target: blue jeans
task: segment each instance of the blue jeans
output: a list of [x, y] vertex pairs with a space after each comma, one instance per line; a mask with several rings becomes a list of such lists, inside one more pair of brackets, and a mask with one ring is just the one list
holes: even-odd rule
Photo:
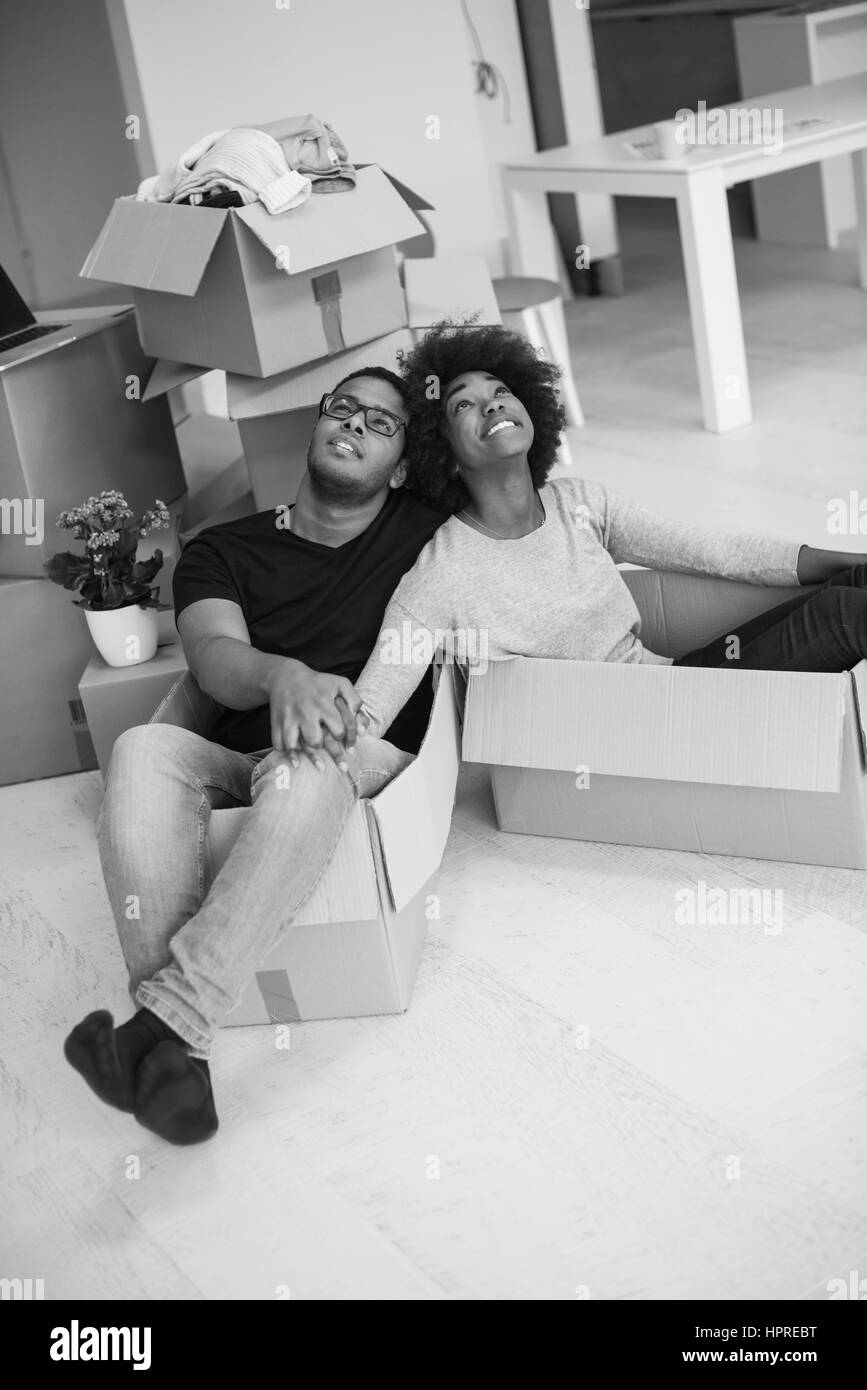
[[[867, 567], [866, 563], [842, 570], [824, 583], [768, 611], [676, 660], [674, 665], [830, 673], [850, 670], [867, 655]], [[739, 637], [739, 647], [730, 655], [730, 638]]]
[[[234, 752], [184, 729], [165, 724], [151, 724], [127, 730], [115, 743], [97, 829], [103, 873], [135, 1000], [155, 1013], [188, 1044], [193, 1055], [206, 1058], [216, 1032], [281, 931], [288, 927], [325, 872], [353, 802], [378, 792], [414, 759], [383, 740], [362, 736], [347, 757], [349, 773], [341, 773], [329, 757], [321, 773], [304, 757], [299, 768], [290, 770], [284, 755], [265, 749], [251, 755]], [[251, 806], [242, 831], [216, 878], [208, 859], [207, 828], [212, 809]]]

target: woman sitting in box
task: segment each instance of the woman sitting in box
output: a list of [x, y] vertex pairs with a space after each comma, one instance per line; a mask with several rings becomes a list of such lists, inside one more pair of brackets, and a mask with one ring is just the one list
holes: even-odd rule
[[[456, 633], [473, 635], [490, 660], [510, 656], [837, 673], [853, 668], [867, 653], [867, 556], [821, 550], [763, 535], [721, 533], [669, 521], [621, 498], [600, 484], [566, 476], [547, 482], [565, 419], [554, 388], [560, 370], [538, 356], [527, 340], [500, 327], [462, 327], [445, 322], [432, 329], [406, 359], [408, 488], [431, 506], [451, 513], [401, 580], [386, 611], [380, 638], [356, 686], [373, 720], [372, 734], [386, 729], [421, 680], [431, 648]], [[674, 661], [642, 645], [638, 608], [616, 566], [621, 562], [771, 586], [818, 585]]]

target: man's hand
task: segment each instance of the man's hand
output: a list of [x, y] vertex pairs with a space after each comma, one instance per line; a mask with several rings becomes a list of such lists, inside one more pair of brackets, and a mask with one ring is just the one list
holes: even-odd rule
[[301, 751], [305, 752], [320, 770], [324, 770], [321, 752], [330, 755], [342, 771], [348, 770], [344, 753], [354, 745], [357, 734], [366, 732], [367, 722], [361, 711], [361, 702], [351, 682], [346, 678], [314, 671], [294, 659], [280, 657], [266, 681], [271, 720], [271, 740], [275, 750], [287, 752], [292, 767], [299, 766]]

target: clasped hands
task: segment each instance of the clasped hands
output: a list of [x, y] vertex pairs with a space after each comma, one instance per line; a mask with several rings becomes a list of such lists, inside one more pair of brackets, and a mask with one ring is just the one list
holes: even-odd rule
[[342, 772], [348, 771], [347, 752], [352, 750], [358, 737], [366, 734], [369, 724], [362, 702], [351, 681], [344, 677], [317, 672], [290, 658], [283, 658], [268, 681], [272, 747], [277, 754], [283, 753], [292, 768], [298, 768], [304, 755], [323, 773], [326, 767], [325, 758], [329, 755]]

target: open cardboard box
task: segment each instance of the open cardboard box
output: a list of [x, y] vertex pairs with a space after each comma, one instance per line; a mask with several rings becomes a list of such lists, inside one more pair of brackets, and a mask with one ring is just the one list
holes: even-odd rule
[[[463, 758], [490, 764], [498, 823], [506, 831], [863, 869], [867, 867], [867, 660], [843, 674], [722, 670], [516, 658], [471, 674], [465, 710]], [[634, 570], [622, 572], [642, 616], [641, 638], [655, 653], [678, 657], [804, 590], [774, 589], [674, 573]]]
[[139, 201], [134, 196], [118, 197], [80, 273], [83, 277], [122, 284], [132, 288], [142, 347], [148, 353], [174, 361], [265, 377], [405, 326], [407, 313], [393, 244], [418, 233], [422, 224], [389, 178], [377, 165], [360, 169], [356, 189], [343, 194], [310, 197], [301, 207], [273, 216], [260, 203], [226, 210]]
[[[408, 1007], [426, 934], [426, 911], [449, 832], [459, 763], [460, 732], [454, 670], [444, 666], [440, 671], [430, 721], [422, 747], [414, 762], [373, 798], [355, 802], [321, 882], [245, 988], [226, 1025], [285, 1023], [301, 1020], [401, 1012]], [[217, 708], [188, 672], [174, 685], [150, 721], [171, 723], [208, 736]], [[250, 811], [244, 808], [212, 811], [208, 832], [211, 866], [207, 889], [221, 868]]]

